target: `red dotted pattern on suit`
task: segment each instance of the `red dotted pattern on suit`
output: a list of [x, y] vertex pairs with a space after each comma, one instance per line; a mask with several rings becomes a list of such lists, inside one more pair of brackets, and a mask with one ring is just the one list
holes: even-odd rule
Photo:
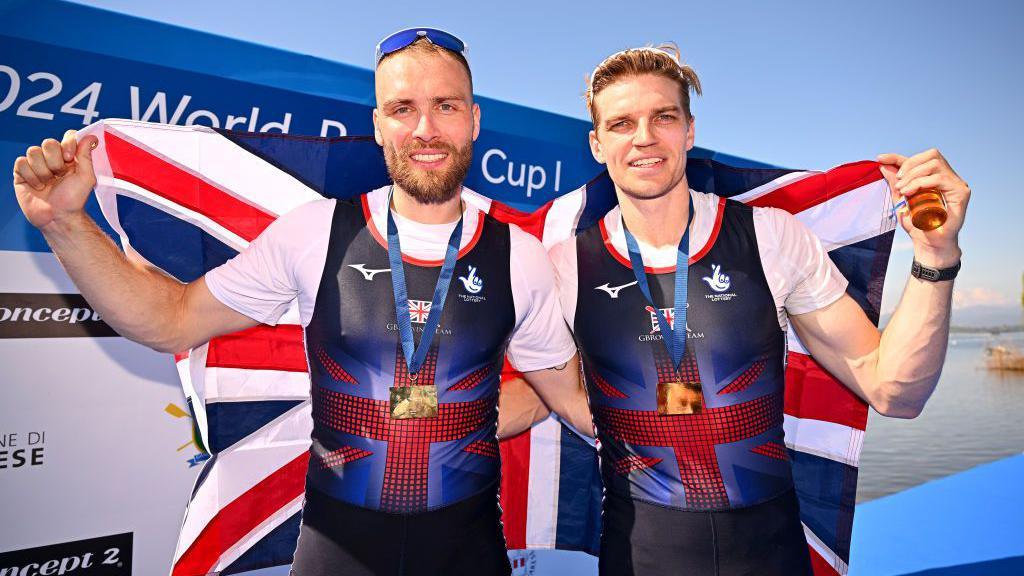
[[756, 361], [739, 375], [731, 382], [721, 389], [720, 394], [729, 394], [739, 392], [745, 390], [757, 380], [763, 372], [768, 362], [764, 359]]
[[686, 350], [677, 371], [670, 358], [667, 350], [662, 343], [652, 347], [658, 378], [658, 383], [668, 383], [680, 380], [684, 382], [696, 382], [700, 384], [701, 380], [696, 359], [690, 345]]
[[588, 381], [593, 383], [598, 389], [603, 394], [607, 397], [616, 398], [627, 398], [628, 396], [613, 386], [595, 371], [591, 370], [586, 370], [585, 373], [587, 375]]
[[788, 462], [789, 458], [788, 452], [784, 445], [775, 441], [771, 441], [751, 449], [752, 452], [768, 457]]
[[438, 345], [436, 342], [432, 344], [427, 354], [423, 364], [420, 368], [417, 379], [414, 382], [410, 377], [404, 353], [400, 341], [396, 350], [395, 373], [394, 387], [406, 387], [414, 385], [435, 385], [435, 374], [437, 366], [438, 352]]
[[715, 445], [735, 442], [759, 435], [782, 424], [782, 393], [776, 393], [739, 404], [716, 408], [705, 407], [699, 414], [677, 415], [660, 415], [655, 411], [636, 411], [605, 407], [598, 405], [593, 407], [598, 427], [617, 440], [635, 445], [669, 447], [675, 451], [680, 479], [685, 488], [686, 506], [694, 508], [723, 508], [730, 505], [715, 452]]
[[343, 447], [333, 451], [318, 456], [320, 463], [320, 469], [325, 470], [329, 468], [333, 468], [372, 455], [373, 452], [349, 446], [343, 446]]
[[640, 470], [652, 467], [661, 462], [662, 458], [650, 457], [645, 457], [634, 455], [630, 455], [615, 462], [614, 466], [616, 473], [624, 476], [634, 471]]
[[465, 448], [463, 451], [483, 456], [497, 459], [499, 456], [498, 442], [495, 438], [494, 440], [480, 441], [475, 441]]
[[449, 391], [465, 391], [474, 389], [482, 382], [486, 380], [493, 372], [493, 365], [489, 364], [471, 373], [448, 388]]
[[390, 512], [417, 512], [427, 509], [427, 483], [429, 467], [429, 448], [432, 443], [458, 440], [483, 427], [495, 409], [497, 398], [493, 396], [471, 402], [443, 403], [438, 406], [438, 416], [430, 418], [391, 419], [389, 401], [376, 400], [320, 389], [322, 401], [314, 404], [314, 420], [340, 432], [387, 442], [388, 446], [381, 497], [381, 509]]
[[358, 383], [355, 378], [346, 371], [333, 359], [322, 345], [318, 345], [315, 351], [316, 358], [334, 381], [343, 382], [354, 384]]

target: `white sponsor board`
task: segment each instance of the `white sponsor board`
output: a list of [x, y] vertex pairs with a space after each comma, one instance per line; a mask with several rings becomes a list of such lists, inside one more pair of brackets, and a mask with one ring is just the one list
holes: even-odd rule
[[[192, 428], [172, 358], [118, 337], [92, 337], [76, 335], [70, 321], [64, 337], [10, 338], [19, 330], [29, 330], [31, 321], [7, 319], [22, 324], [11, 326], [0, 340], [0, 500], [0, 553], [121, 533], [133, 533], [133, 570], [134, 574], [167, 574], [188, 494], [201, 466], [193, 465], [198, 451], [192, 440]], [[75, 290], [51, 253], [0, 252], [0, 294], [75, 294]]]

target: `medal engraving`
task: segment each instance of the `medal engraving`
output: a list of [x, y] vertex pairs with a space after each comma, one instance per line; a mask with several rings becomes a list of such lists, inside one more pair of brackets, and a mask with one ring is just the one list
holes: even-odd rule
[[413, 386], [390, 387], [390, 407], [391, 417], [395, 419], [430, 418], [436, 417], [438, 413], [437, 387], [433, 385], [411, 385]]
[[664, 415], [696, 414], [701, 412], [703, 407], [703, 397], [700, 382], [685, 382], [677, 381], [666, 383], [659, 383], [657, 391], [657, 405], [659, 414]]

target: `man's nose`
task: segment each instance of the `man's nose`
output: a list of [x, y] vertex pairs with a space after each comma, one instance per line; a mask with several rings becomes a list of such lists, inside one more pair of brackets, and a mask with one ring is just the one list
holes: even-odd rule
[[649, 123], [646, 119], [641, 119], [638, 123], [633, 138], [633, 144], [636, 146], [647, 146], [655, 143], [655, 139]]
[[424, 113], [420, 116], [415, 129], [412, 134], [413, 137], [428, 143], [439, 136], [436, 123], [430, 111]]

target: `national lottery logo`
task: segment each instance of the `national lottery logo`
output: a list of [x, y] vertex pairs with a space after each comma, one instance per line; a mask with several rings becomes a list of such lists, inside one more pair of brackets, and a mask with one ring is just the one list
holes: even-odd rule
[[462, 283], [465, 290], [471, 294], [478, 294], [483, 289], [483, 280], [478, 276], [476, 267], [470, 265], [468, 268], [468, 274], [465, 276], [460, 276], [459, 279]]
[[707, 283], [712, 290], [719, 293], [724, 292], [730, 288], [730, 279], [728, 275], [721, 273], [721, 265], [712, 264], [712, 276], [708, 277], [708, 276], [703, 277], [703, 281]]
[[721, 272], [721, 266], [716, 264], [712, 264], [712, 275], [702, 277], [703, 281], [707, 283], [710, 288], [714, 293], [704, 295], [705, 298], [713, 302], [727, 302], [736, 297], [736, 292], [727, 292], [731, 286], [731, 280], [729, 276]]

